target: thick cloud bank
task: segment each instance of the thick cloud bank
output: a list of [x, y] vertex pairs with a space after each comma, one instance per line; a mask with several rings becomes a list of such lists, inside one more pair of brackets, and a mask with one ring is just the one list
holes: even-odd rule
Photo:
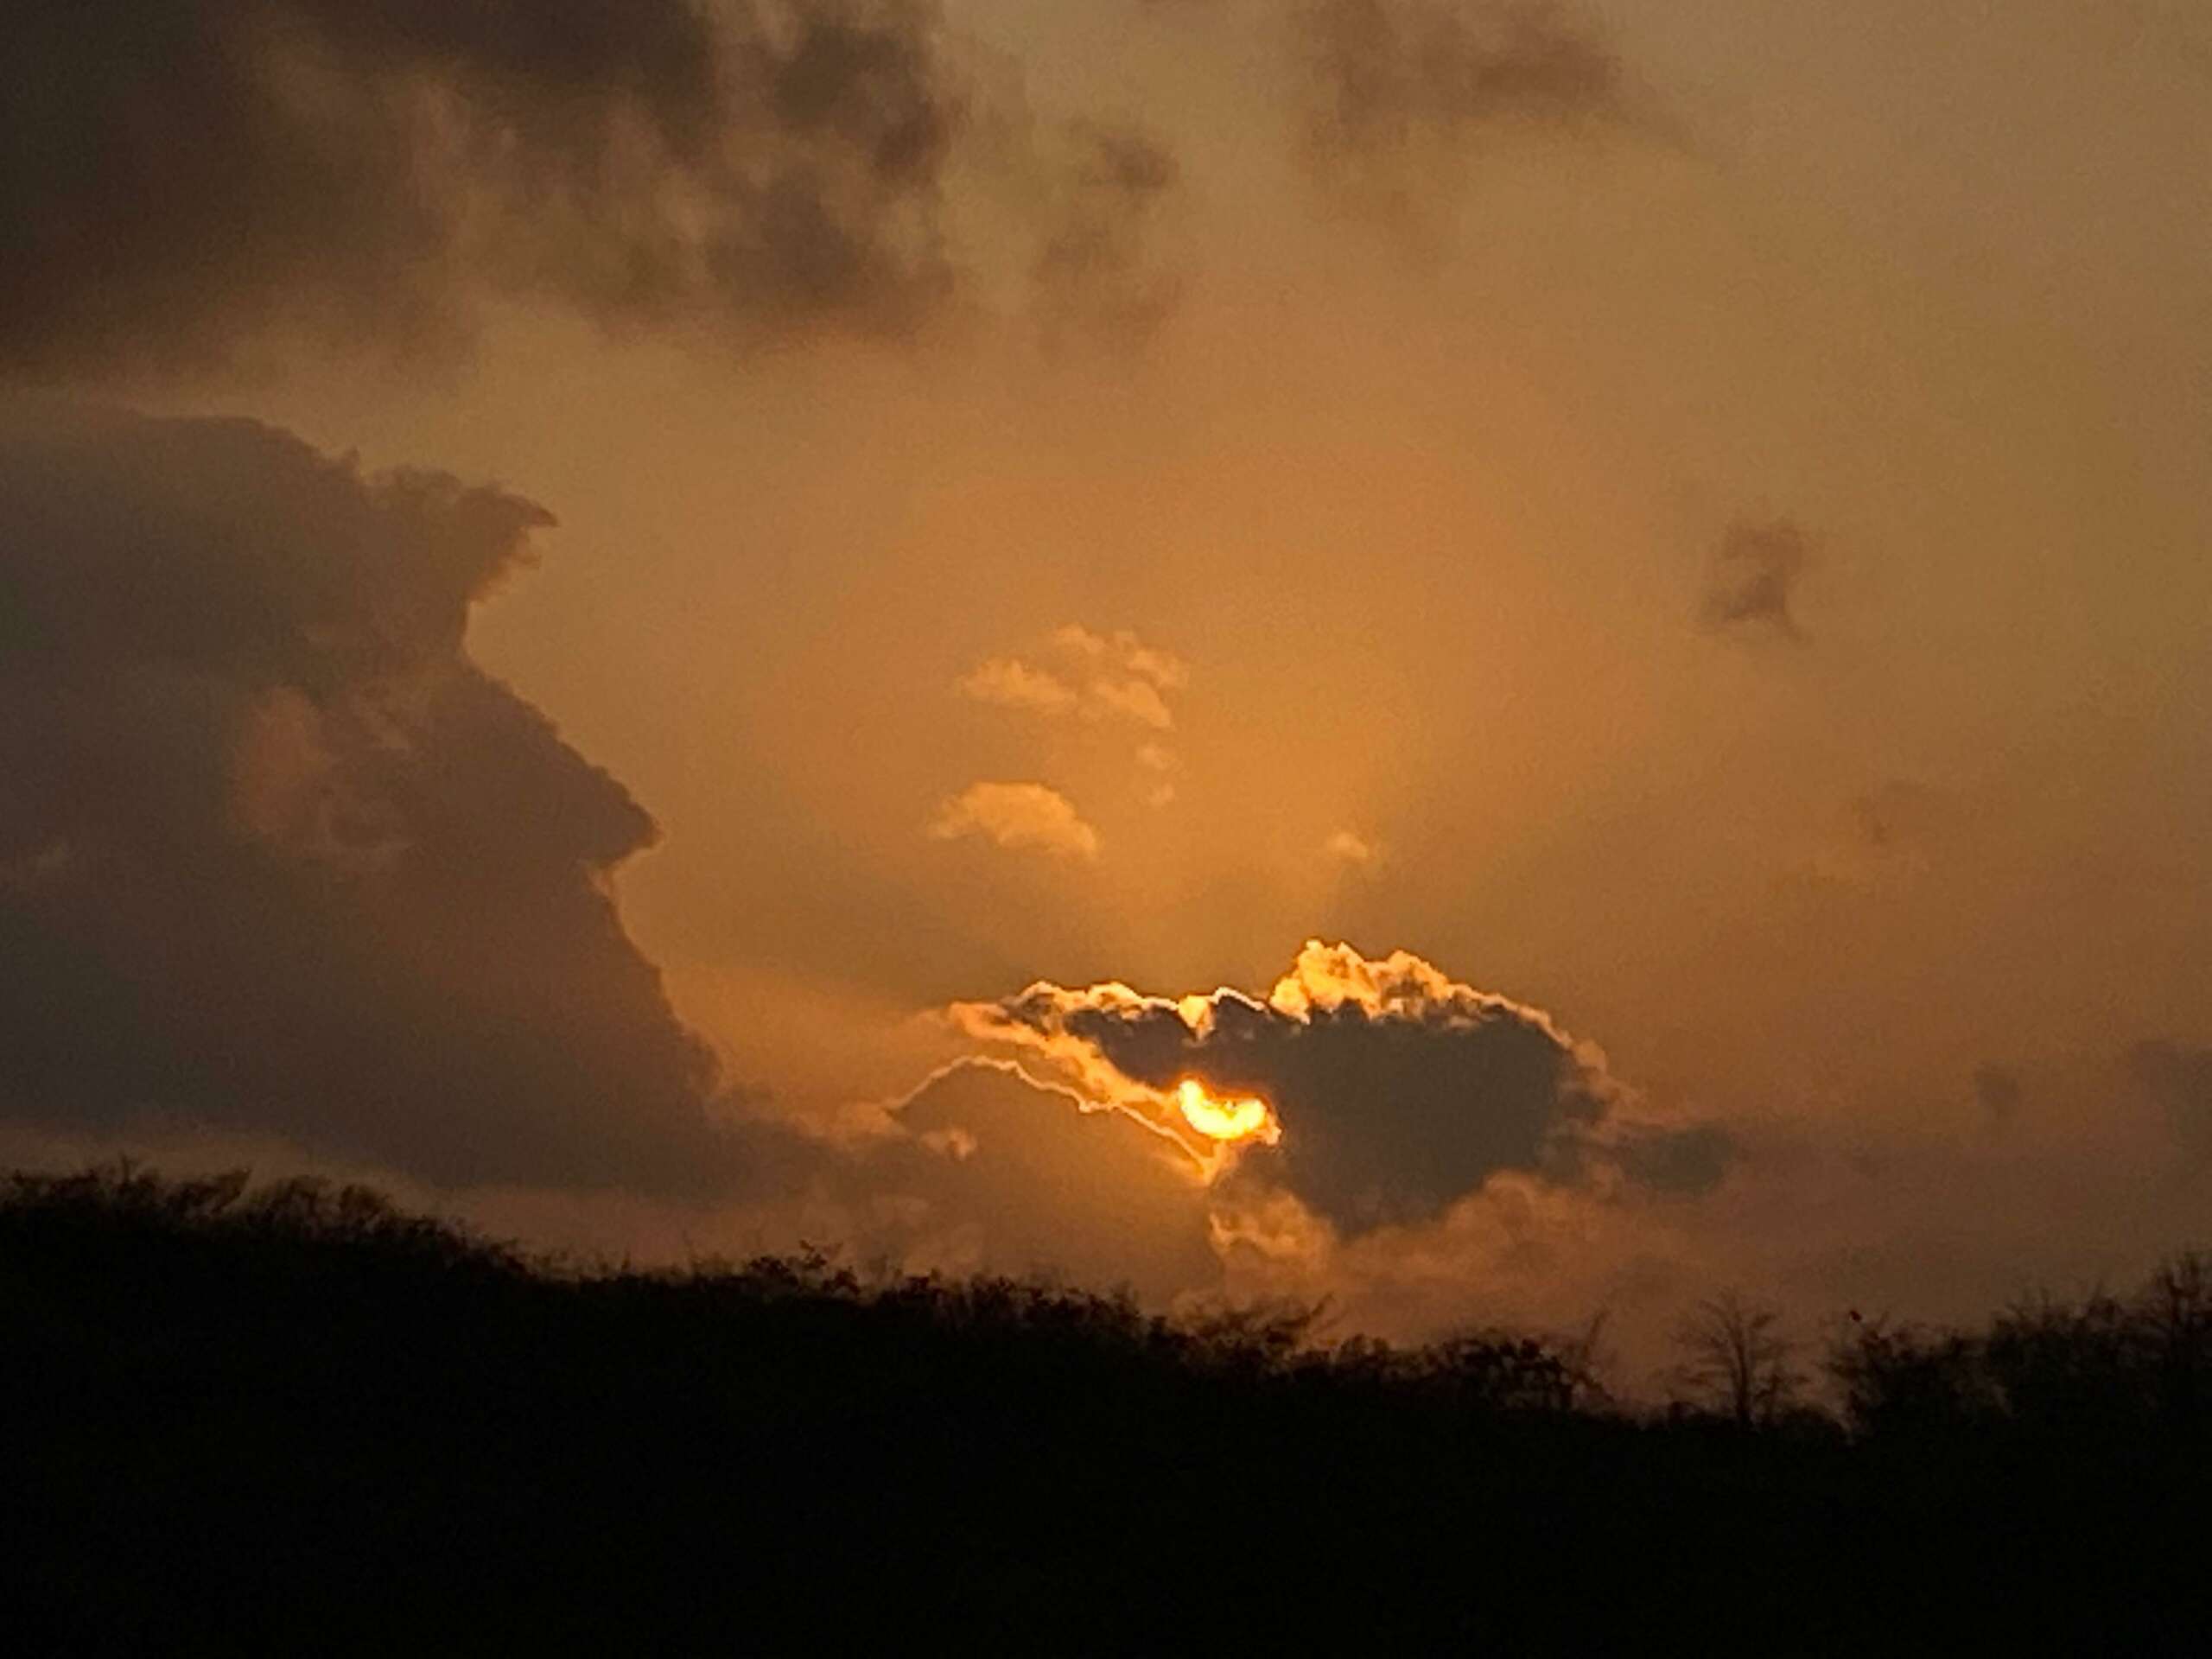
[[1643, 1121], [1633, 1094], [1611, 1077], [1599, 1051], [1567, 1035], [1542, 1012], [1459, 982], [1405, 951], [1378, 960], [1313, 941], [1263, 1000], [1230, 988], [1177, 999], [1144, 995], [1116, 983], [1073, 990], [1042, 982], [1002, 1001], [958, 1005], [954, 1019], [976, 1040], [1014, 1057], [1036, 1077], [1100, 1104], [1110, 1104], [1205, 1153], [1178, 1118], [1176, 1086], [1192, 1078], [1214, 1095], [1266, 1101], [1281, 1128], [1279, 1141], [1239, 1150], [1233, 1179], [1282, 1189], [1344, 1231], [1433, 1220], [1498, 1172], [1524, 1171], [1568, 1185], [1601, 1178], [1675, 1191], [1711, 1186], [1723, 1172], [1729, 1146], [1716, 1130], [1665, 1127]]
[[270, 318], [340, 339], [420, 340], [465, 324], [468, 300], [480, 288], [551, 298], [611, 321], [653, 323], [692, 315], [760, 333], [823, 326], [875, 334], [906, 329], [947, 289], [937, 216], [942, 171], [964, 112], [927, 0], [84, 0], [0, 9], [0, 367], [47, 372], [211, 359]]
[[607, 886], [610, 871], [653, 837], [654, 824], [618, 783], [571, 751], [539, 712], [474, 665], [462, 645], [468, 606], [518, 561], [546, 513], [524, 499], [430, 473], [367, 477], [278, 431], [247, 422], [171, 421], [0, 400], [0, 1113], [60, 1127], [99, 1129], [153, 1116], [283, 1136], [443, 1182], [510, 1181], [703, 1192], [731, 1182], [734, 1142], [710, 1125], [715, 1064], [671, 1014], [657, 973], [625, 936]]

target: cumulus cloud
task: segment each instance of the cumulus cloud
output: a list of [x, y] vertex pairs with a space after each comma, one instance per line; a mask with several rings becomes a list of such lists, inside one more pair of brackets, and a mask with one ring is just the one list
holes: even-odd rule
[[1087, 860], [1096, 856], [1100, 838], [1065, 796], [1042, 784], [980, 782], [944, 803], [927, 830], [931, 838], [948, 841], [978, 836], [1009, 850], [1037, 850], [1056, 856]]
[[1805, 637], [1793, 609], [1796, 591], [1808, 562], [1810, 545], [1804, 530], [1789, 519], [1738, 522], [1729, 528], [1715, 554], [1700, 611], [1705, 626], [1717, 632], [1764, 632], [1796, 641]]
[[276, 322], [340, 340], [413, 344], [465, 328], [475, 299], [493, 291], [543, 298], [624, 325], [701, 321], [750, 335], [823, 328], [881, 335], [912, 330], [952, 289], [939, 208], [948, 162], [969, 112], [932, 0], [576, 0], [518, 6], [481, 0], [91, 0], [0, 11], [0, 367], [47, 372], [220, 359], [238, 338]]
[[[1077, 989], [1041, 982], [1003, 1001], [956, 1005], [954, 1024], [985, 1050], [1011, 1056], [1032, 1076], [1086, 1102], [1121, 1110], [1238, 1188], [1281, 1190], [1333, 1227], [1348, 1231], [1433, 1220], [1499, 1172], [1521, 1171], [1565, 1185], [1609, 1180], [1690, 1191], [1717, 1180], [1728, 1146], [1716, 1129], [1658, 1123], [1609, 1071], [1601, 1052], [1566, 1034], [1542, 1012], [1457, 982], [1409, 952], [1371, 961], [1348, 946], [1311, 942], [1264, 998], [1229, 988], [1177, 998], [1147, 995], [1116, 982]], [[1185, 1080], [1215, 1096], [1262, 1100], [1281, 1133], [1224, 1149], [1193, 1128], [1178, 1097]]]
[[728, 1103], [709, 1052], [672, 1016], [657, 973], [625, 936], [608, 888], [613, 869], [655, 836], [654, 823], [615, 780], [569, 748], [543, 715], [474, 664], [462, 644], [469, 607], [519, 563], [547, 513], [518, 496], [421, 471], [368, 477], [273, 429], [240, 421], [159, 421], [35, 402], [0, 402], [0, 695], [10, 714], [0, 731], [0, 1113], [20, 1121], [97, 1131], [153, 1119], [266, 1135], [455, 1185], [494, 1180], [693, 1192], [741, 1180], [741, 1141], [714, 1121]]

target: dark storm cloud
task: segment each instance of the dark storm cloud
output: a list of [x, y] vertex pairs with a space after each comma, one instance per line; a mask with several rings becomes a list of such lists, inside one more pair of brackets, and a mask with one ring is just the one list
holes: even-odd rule
[[2174, 1134], [2195, 1156], [2212, 1156], [2212, 1048], [2197, 1047], [2164, 1038], [2139, 1042], [2128, 1053], [2128, 1067], [2138, 1084], [2167, 1116]]
[[60, 1127], [108, 1129], [150, 1118], [288, 1135], [311, 1150], [376, 1160], [438, 1182], [517, 1181], [701, 1191], [728, 1185], [745, 1160], [709, 1121], [719, 1091], [715, 1061], [671, 1015], [657, 973], [625, 937], [608, 889], [611, 869], [654, 836], [653, 823], [616, 781], [575, 754], [539, 712], [475, 666], [462, 646], [468, 605], [520, 560], [543, 511], [514, 496], [425, 472], [369, 478], [275, 429], [245, 422], [168, 421], [3, 400], [0, 408], [0, 1113]]
[[1042, 319], [1050, 330], [1076, 329], [1117, 341], [1138, 344], [1153, 334], [1174, 308], [1179, 283], [1150, 263], [1150, 242], [1164, 200], [1177, 187], [1180, 172], [1175, 156], [1155, 138], [1137, 131], [1079, 123], [1071, 136], [1075, 152], [1058, 185], [1053, 219], [1033, 270]]
[[484, 289], [549, 297], [617, 324], [707, 318], [747, 333], [830, 327], [881, 334], [911, 327], [949, 288], [936, 217], [940, 176], [964, 112], [929, 0], [86, 0], [0, 9], [0, 369], [39, 373], [217, 360], [244, 334], [273, 321], [346, 341], [410, 344], [467, 327], [470, 298]]
[[1706, 627], [1717, 631], [1766, 631], [1793, 640], [1805, 638], [1793, 609], [1796, 593], [1809, 559], [1809, 541], [1802, 529], [1788, 519], [1740, 521], [1730, 527], [1714, 556], [1700, 612]]
[[[1510, 127], [1593, 128], [1629, 125], [1637, 119], [1622, 63], [1599, 36], [1552, 6], [1469, 0], [1316, 0], [1296, 14], [1309, 103], [1305, 131], [1308, 159], [1321, 176], [1337, 184], [1370, 184], [1429, 159], [1460, 153]], [[1392, 181], [1433, 188], [1434, 179]]]
[[1182, 1001], [1143, 996], [1117, 986], [1073, 991], [1043, 984], [1000, 1003], [963, 1005], [957, 1016], [971, 1036], [1024, 1053], [1077, 1091], [1143, 1115], [1147, 1096], [1166, 1096], [1182, 1078], [1198, 1078], [1214, 1094], [1266, 1100], [1282, 1127], [1279, 1146], [1253, 1146], [1240, 1155], [1236, 1178], [1277, 1183], [1346, 1230], [1433, 1218], [1496, 1172], [1520, 1169], [1575, 1182], [1605, 1166], [1635, 1184], [1669, 1191], [1700, 1190], [1719, 1180], [1732, 1148], [1720, 1131], [1636, 1123], [1631, 1094], [1608, 1074], [1602, 1054], [1566, 1035], [1541, 1012], [1457, 982], [1406, 952], [1377, 961], [1315, 942], [1263, 1001], [1231, 990]]

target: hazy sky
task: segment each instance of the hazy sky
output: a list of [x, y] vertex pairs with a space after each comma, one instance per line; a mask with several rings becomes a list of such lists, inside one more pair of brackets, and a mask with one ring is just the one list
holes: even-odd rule
[[2212, 22], [2194, 0], [1493, 4], [1482, 0], [576, 0], [523, 7], [410, 0], [105, 0], [0, 20], [0, 1106], [18, 1160], [111, 1151], [350, 1171], [531, 1236], [651, 1254], [836, 1238], [861, 1257], [1128, 1281], [1151, 1298], [1327, 1294], [1339, 1325], [1412, 1337], [1490, 1318], [1564, 1325], [1609, 1307], [1632, 1361], [1689, 1300], [1725, 1281], [1786, 1299], [1805, 1327], [1847, 1303], [1948, 1318], [2024, 1288], [2125, 1273], [2212, 1228]]

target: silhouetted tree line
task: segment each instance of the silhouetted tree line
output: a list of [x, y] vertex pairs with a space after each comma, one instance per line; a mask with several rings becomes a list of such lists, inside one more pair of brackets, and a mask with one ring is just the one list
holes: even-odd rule
[[1859, 1435], [1918, 1437], [2000, 1433], [2093, 1444], [2149, 1440], [2179, 1448], [2200, 1446], [2212, 1429], [2212, 1256], [2191, 1251], [2169, 1259], [2131, 1296], [2097, 1293], [2075, 1301], [2044, 1296], [2011, 1307], [1980, 1332], [1932, 1330], [1885, 1321], [1855, 1322], [1831, 1356], [1829, 1368], [1841, 1386], [1846, 1419]]
[[2024, 1303], [1968, 1332], [1849, 1319], [1825, 1355], [1837, 1408], [1815, 1410], [1776, 1311], [1723, 1294], [1686, 1319], [1673, 1408], [1631, 1408], [1602, 1386], [1596, 1344], [1485, 1330], [1418, 1349], [1319, 1337], [1314, 1310], [1261, 1306], [1169, 1319], [1130, 1300], [1007, 1279], [860, 1274], [819, 1251], [652, 1271], [537, 1256], [348, 1185], [163, 1179], [126, 1164], [68, 1176], [14, 1174], [0, 1188], [0, 1644], [9, 1653], [711, 1653], [962, 1646], [995, 1651], [1306, 1650], [1556, 1652], [2201, 1651], [2206, 1643], [2212, 1285], [2204, 1256], [2175, 1257], [2135, 1294]]

